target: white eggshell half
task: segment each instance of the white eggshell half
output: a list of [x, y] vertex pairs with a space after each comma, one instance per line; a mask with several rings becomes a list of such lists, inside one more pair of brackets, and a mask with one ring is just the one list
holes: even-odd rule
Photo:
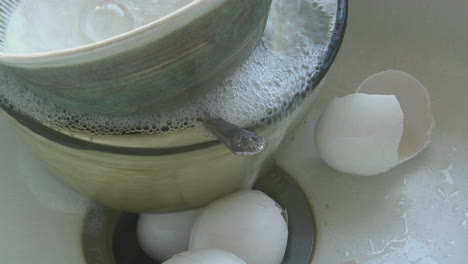
[[407, 73], [395, 70], [387, 70], [376, 74], [370, 77], [363, 82], [357, 90], [358, 93], [376, 94], [391, 95], [395, 95], [399, 102], [405, 117], [404, 124], [404, 129], [402, 139], [399, 147], [400, 163], [408, 160], [414, 157], [429, 145], [432, 131], [435, 124], [431, 108], [431, 103], [430, 96], [426, 88], [414, 77]]
[[200, 213], [200, 210], [191, 210], [189, 211], [161, 214], [140, 214], [137, 226], [137, 238], [141, 247], [148, 256], [161, 263], [179, 253], [188, 250], [189, 243], [192, 226], [195, 219]]
[[243, 260], [236, 256], [231, 253], [222, 250], [216, 249], [198, 249], [196, 250], [192, 250], [181, 253], [176, 255], [167, 261], [162, 264], [247, 264]]
[[399, 160], [398, 149], [403, 132], [404, 115], [397, 99], [394, 95], [381, 95], [354, 94], [332, 100], [322, 115], [316, 127], [316, 144], [322, 159], [330, 166], [342, 172], [364, 176], [375, 175], [389, 170], [398, 164]]
[[219, 248], [237, 255], [247, 263], [258, 264], [281, 264], [285, 253], [287, 242], [288, 232], [286, 220], [283, 216], [284, 210], [279, 207], [275, 201], [260, 191], [249, 190], [232, 194], [214, 202], [206, 207], [202, 214], [196, 220], [193, 227], [190, 242], [190, 249], [207, 248]]

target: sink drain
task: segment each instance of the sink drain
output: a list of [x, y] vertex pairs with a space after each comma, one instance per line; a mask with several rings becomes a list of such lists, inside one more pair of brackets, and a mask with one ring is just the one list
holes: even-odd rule
[[[82, 236], [82, 248], [86, 264], [161, 264], [148, 257], [139, 245], [136, 233], [138, 215], [136, 214], [118, 212], [98, 205], [94, 205], [89, 208], [84, 220]], [[257, 181], [255, 189], [261, 190], [287, 209], [288, 217], [288, 227], [289, 231], [288, 244], [283, 264], [305, 264], [310, 263], [315, 245], [315, 231], [314, 220], [308, 200], [298, 185], [282, 169], [276, 168]]]
[[121, 213], [99, 206], [94, 206], [89, 209], [85, 219], [82, 238], [83, 254], [87, 264], [161, 264], [152, 259], [144, 253], [137, 240], [136, 229], [138, 218], [138, 214], [125, 213]]

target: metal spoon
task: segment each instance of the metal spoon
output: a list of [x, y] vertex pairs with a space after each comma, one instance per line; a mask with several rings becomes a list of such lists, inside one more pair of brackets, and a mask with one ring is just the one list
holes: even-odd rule
[[234, 154], [243, 156], [250, 155], [254, 155], [259, 153], [263, 150], [265, 146], [265, 142], [264, 138], [250, 131], [243, 129], [220, 118], [211, 119], [204, 121], [205, 127], [211, 131], [227, 148], [231, 150]]

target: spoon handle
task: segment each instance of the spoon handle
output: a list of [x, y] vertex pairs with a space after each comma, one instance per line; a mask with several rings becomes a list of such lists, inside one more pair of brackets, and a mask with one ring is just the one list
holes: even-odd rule
[[211, 119], [204, 121], [204, 125], [229, 149], [235, 154], [240, 156], [253, 155], [260, 153], [265, 147], [265, 142], [264, 138], [254, 133], [247, 130], [243, 129], [220, 118]]

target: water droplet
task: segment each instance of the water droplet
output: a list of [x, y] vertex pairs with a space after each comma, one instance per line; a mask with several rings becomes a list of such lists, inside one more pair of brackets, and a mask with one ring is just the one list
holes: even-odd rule
[[104, 40], [129, 31], [133, 29], [134, 21], [133, 17], [125, 5], [115, 0], [104, 0], [93, 6], [84, 9], [81, 18], [81, 29], [85, 36], [94, 42]]
[[438, 187], [437, 191], [440, 195], [441, 197], [444, 201], [447, 200], [447, 196], [443, 190], [439, 188]]
[[456, 243], [455, 241], [447, 241], [446, 244], [454, 246]]
[[451, 163], [448, 167], [447, 169], [443, 170], [440, 171], [440, 172], [445, 178], [445, 182], [449, 183], [450, 184], [454, 184], [454, 181], [452, 175], [453, 163]]

